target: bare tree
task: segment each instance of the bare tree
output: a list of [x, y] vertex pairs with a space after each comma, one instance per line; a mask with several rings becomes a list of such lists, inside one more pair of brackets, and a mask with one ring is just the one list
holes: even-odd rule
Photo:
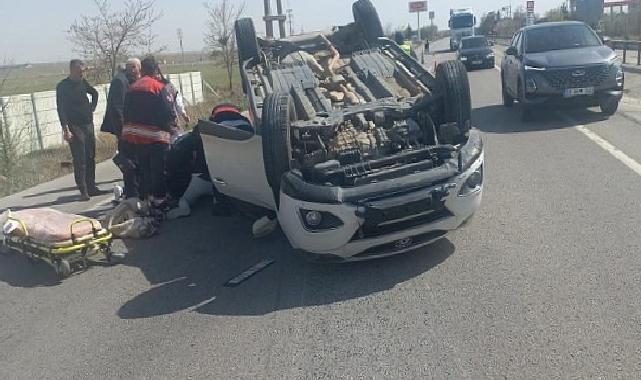
[[147, 48], [156, 37], [151, 33], [151, 28], [162, 15], [155, 7], [155, 0], [125, 0], [122, 10], [112, 10], [110, 2], [106, 0], [93, 0], [98, 9], [98, 14], [91, 16], [83, 15], [71, 25], [68, 31], [68, 38], [75, 45], [76, 51], [88, 57], [93, 58], [96, 64], [103, 67], [113, 76], [116, 71], [118, 62], [128, 55], [134, 49], [143, 47]]
[[219, 50], [222, 52], [223, 59], [226, 66], [229, 83], [229, 90], [233, 89], [232, 81], [233, 71], [233, 66], [236, 60], [236, 52], [234, 26], [235, 22], [245, 10], [245, 2], [234, 4], [237, 0], [221, 0], [212, 5], [205, 3], [204, 5], [208, 11], [208, 19], [207, 24], [208, 30], [205, 36], [205, 41], [207, 45], [213, 53]]

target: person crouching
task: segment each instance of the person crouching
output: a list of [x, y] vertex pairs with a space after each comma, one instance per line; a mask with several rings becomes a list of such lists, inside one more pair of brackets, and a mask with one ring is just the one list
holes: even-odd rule
[[124, 115], [124, 124], [121, 139], [132, 145], [139, 168], [140, 182], [140, 193], [141, 199], [149, 201], [152, 206], [161, 207], [166, 199], [165, 162], [165, 157], [171, 142], [171, 126], [176, 117], [172, 99], [164, 83], [159, 78], [159, 67], [153, 57], [147, 57], [141, 63], [142, 77], [131, 85], [125, 98]]

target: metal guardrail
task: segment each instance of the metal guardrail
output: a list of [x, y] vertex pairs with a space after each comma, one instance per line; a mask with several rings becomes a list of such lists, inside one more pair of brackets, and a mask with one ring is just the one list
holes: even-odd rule
[[607, 43], [612, 49], [617, 50], [623, 50], [623, 55], [622, 60], [625, 65], [627, 62], [627, 55], [628, 51], [636, 51], [637, 53], [636, 65], [641, 65], [641, 41], [625, 40], [611, 40]]

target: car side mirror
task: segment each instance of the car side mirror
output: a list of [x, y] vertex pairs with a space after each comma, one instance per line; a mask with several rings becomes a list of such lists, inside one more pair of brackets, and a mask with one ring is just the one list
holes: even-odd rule
[[510, 46], [505, 52], [506, 55], [511, 56], [517, 56], [518, 52], [516, 48], [512, 46]]
[[602, 43], [607, 46], [610, 46], [611, 45], [611, 41], [612, 41], [610, 37], [603, 36], [602, 39]]

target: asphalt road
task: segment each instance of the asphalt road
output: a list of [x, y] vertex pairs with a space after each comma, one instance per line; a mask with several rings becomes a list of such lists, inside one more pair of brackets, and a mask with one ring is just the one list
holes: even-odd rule
[[[262, 240], [250, 239], [250, 221], [239, 218], [219, 219], [211, 217], [205, 202], [191, 218], [164, 224], [160, 235], [152, 240], [127, 242], [128, 260], [118, 267], [96, 267], [58, 284], [47, 265], [32, 266], [15, 254], [0, 253], [0, 379], [146, 379], [453, 378], [639, 378], [641, 374], [641, 271], [641, 199], [641, 174], [633, 164], [641, 161], [641, 127], [624, 112], [605, 120], [596, 110], [564, 112], [543, 110], [532, 122], [521, 124], [518, 111], [501, 107], [499, 72], [493, 69], [471, 72], [475, 124], [484, 134], [486, 153], [486, 184], [483, 205], [472, 222], [446, 239], [417, 252], [372, 262], [341, 265], [309, 264], [294, 254], [281, 233]], [[229, 279], [266, 257], [277, 262], [236, 288], [222, 286]], [[67, 198], [69, 208], [84, 207]], [[433, 51], [447, 46], [441, 43], [432, 45]]]

